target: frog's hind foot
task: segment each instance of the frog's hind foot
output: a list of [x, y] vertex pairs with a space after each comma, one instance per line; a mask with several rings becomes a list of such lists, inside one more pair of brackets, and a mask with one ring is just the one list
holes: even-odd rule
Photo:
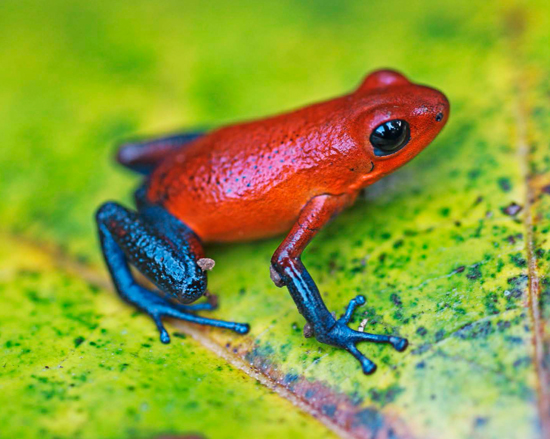
[[403, 352], [408, 345], [408, 341], [400, 337], [368, 333], [354, 330], [347, 326], [351, 319], [355, 310], [366, 302], [365, 297], [360, 295], [351, 300], [343, 316], [337, 320], [332, 328], [324, 334], [317, 335], [317, 339], [328, 344], [346, 349], [349, 352], [359, 361], [365, 374], [371, 374], [375, 372], [376, 368], [375, 364], [357, 349], [356, 344], [365, 341], [379, 343], [388, 343], [399, 352]]

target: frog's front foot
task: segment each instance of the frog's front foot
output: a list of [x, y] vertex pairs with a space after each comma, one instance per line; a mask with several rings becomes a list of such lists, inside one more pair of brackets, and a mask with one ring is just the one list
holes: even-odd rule
[[340, 319], [334, 320], [334, 324], [327, 330], [317, 329], [315, 332], [315, 338], [320, 342], [345, 349], [353, 355], [361, 364], [364, 374], [372, 374], [376, 369], [376, 365], [366, 357], [357, 349], [356, 344], [364, 341], [368, 341], [378, 343], [390, 343], [397, 351], [401, 352], [405, 350], [408, 344], [407, 340], [401, 337], [372, 334], [353, 330], [347, 326], [356, 308], [365, 303], [365, 297], [360, 295], [350, 301], [345, 313]]
[[185, 305], [174, 303], [161, 296], [138, 285], [135, 285], [134, 290], [128, 295], [127, 300], [149, 315], [155, 323], [160, 333], [160, 339], [162, 343], [170, 343], [170, 337], [162, 322], [162, 318], [166, 317], [173, 318], [198, 324], [228, 329], [241, 334], [246, 334], [249, 330], [248, 324], [225, 321], [207, 318], [194, 314], [194, 312], [204, 310], [212, 310], [216, 308], [216, 304], [211, 302], [189, 305]]
[[[216, 299], [211, 295], [208, 303], [190, 304], [204, 295], [206, 290], [206, 271], [213, 267], [213, 260], [202, 257], [202, 249], [199, 238], [184, 224], [160, 206], [150, 204], [144, 198], [144, 193], [141, 189], [135, 194], [140, 211], [133, 212], [113, 202], [106, 203], [99, 208], [96, 216], [103, 253], [117, 291], [123, 299], [149, 315], [154, 321], [160, 333], [160, 338], [163, 343], [170, 343], [170, 337], [162, 322], [163, 317], [173, 318], [201, 325], [229, 329], [242, 335], [250, 330], [247, 324], [211, 319], [196, 315], [195, 312], [216, 309]], [[136, 282], [128, 264], [131, 263], [166, 295], [144, 288]], [[170, 300], [166, 297], [172, 297], [180, 303]]]

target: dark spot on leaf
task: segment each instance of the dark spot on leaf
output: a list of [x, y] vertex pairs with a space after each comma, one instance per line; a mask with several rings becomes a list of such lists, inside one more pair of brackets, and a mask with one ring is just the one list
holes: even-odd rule
[[445, 336], [446, 333], [444, 329], [439, 329], [435, 334], [435, 341], [438, 342], [442, 340]]
[[513, 364], [513, 368], [527, 367], [531, 366], [532, 362], [532, 361], [531, 357], [527, 356], [524, 356], [524, 357], [517, 359]]
[[76, 348], [85, 341], [85, 338], [81, 336], [74, 338], [74, 342], [75, 348]]
[[505, 192], [509, 192], [512, 188], [511, 182], [510, 182], [509, 178], [505, 177], [503, 177], [498, 180], [498, 184], [502, 191]]
[[488, 314], [498, 314], [499, 310], [497, 306], [498, 301], [498, 297], [495, 293], [491, 292], [484, 297], [483, 303], [485, 307]]
[[427, 330], [425, 327], [421, 326], [417, 328], [416, 333], [422, 337], [426, 335], [428, 331]]
[[330, 417], [332, 417], [336, 411], [336, 405], [332, 404], [326, 404], [328, 405], [323, 405], [321, 408], [322, 413], [327, 416]]
[[515, 216], [516, 215], [522, 210], [522, 206], [521, 206], [514, 202], [511, 203], [511, 204], [506, 207], [502, 208], [502, 212], [507, 215], [511, 216]]
[[453, 334], [456, 337], [462, 339], [476, 339], [485, 338], [489, 335], [494, 331], [492, 327], [491, 322], [481, 322], [479, 323], [474, 323], [468, 324], [461, 328]]
[[369, 408], [367, 408], [355, 414], [353, 421], [353, 427], [363, 426], [369, 429], [372, 437], [377, 437], [379, 431], [383, 426], [383, 418], [377, 410]]
[[527, 263], [526, 259], [524, 259], [521, 253], [516, 253], [511, 255], [510, 254], [510, 258], [511, 262], [519, 268], [525, 267], [527, 264]]
[[284, 376], [283, 383], [285, 385], [290, 385], [298, 381], [300, 375], [289, 373]]
[[519, 233], [514, 235], [509, 235], [506, 239], [510, 244], [514, 244], [518, 241], [516, 240], [522, 240], [523, 238], [523, 234]]
[[524, 342], [522, 338], [514, 336], [508, 336], [504, 338], [506, 339], [505, 340], [512, 344], [517, 345], [522, 345]]
[[430, 344], [426, 343], [421, 345], [418, 348], [411, 350], [411, 354], [415, 355], [419, 355], [429, 350], [431, 346]]
[[476, 280], [482, 277], [480, 266], [479, 264], [476, 264], [474, 265], [468, 269], [468, 273], [467, 273], [466, 277], [471, 280]]
[[526, 287], [528, 281], [528, 277], [525, 273], [521, 275], [513, 277], [507, 279], [507, 283], [513, 286], [516, 286], [524, 288]]
[[392, 403], [396, 399], [398, 395], [402, 393], [405, 389], [401, 387], [396, 384], [394, 384], [385, 389], [370, 389], [369, 393], [372, 400], [382, 405], [383, 406], [389, 403]]
[[487, 424], [488, 420], [488, 418], [484, 417], [476, 417], [474, 421], [474, 428], [478, 428], [482, 427]]
[[399, 295], [395, 293], [393, 293], [390, 295], [390, 299], [393, 304], [399, 307], [402, 307], [403, 304]]
[[468, 178], [472, 180], [474, 180], [478, 178], [481, 174], [481, 170], [477, 169], [473, 169], [469, 171], [468, 172]]

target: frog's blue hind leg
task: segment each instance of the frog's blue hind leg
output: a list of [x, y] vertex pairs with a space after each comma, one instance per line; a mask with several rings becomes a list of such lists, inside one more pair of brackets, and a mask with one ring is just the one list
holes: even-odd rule
[[[229, 329], [242, 334], [248, 332], [249, 326], [245, 324], [210, 319], [195, 315], [193, 311], [213, 309], [213, 305], [208, 304], [184, 305], [192, 302], [201, 297], [206, 290], [206, 274], [199, 266], [197, 262], [202, 256], [202, 247], [198, 237], [185, 225], [159, 206], [145, 205], [139, 213], [131, 211], [112, 201], [102, 205], [98, 210], [96, 216], [103, 254], [117, 291], [123, 299], [150, 315], [159, 329], [161, 341], [168, 344], [170, 338], [161, 321], [161, 317], [171, 317], [199, 324]], [[133, 265], [159, 288], [166, 297], [140, 286], [133, 277], [129, 267], [129, 263]], [[181, 303], [176, 303], [169, 299], [176, 300]]]
[[126, 167], [136, 172], [147, 175], [152, 171], [155, 167], [167, 154], [180, 148], [192, 141], [204, 135], [204, 132], [197, 131], [174, 135], [169, 136], [152, 140], [128, 142], [120, 146], [117, 155], [117, 161]]
[[360, 295], [350, 301], [343, 316], [337, 320], [328, 310], [314, 281], [301, 260], [302, 253], [318, 231], [345, 206], [346, 199], [341, 196], [322, 195], [312, 199], [303, 209], [298, 220], [285, 239], [275, 252], [272, 258], [271, 276], [277, 287], [286, 286], [295, 302], [299, 311], [307, 321], [313, 334], [318, 341], [347, 350], [359, 361], [365, 374], [372, 374], [376, 369], [376, 365], [359, 351], [355, 345], [362, 342], [386, 343], [392, 345], [397, 351], [401, 352], [405, 350], [408, 343], [406, 339], [390, 335], [371, 334], [351, 329], [348, 325], [356, 309], [365, 303], [365, 297]]

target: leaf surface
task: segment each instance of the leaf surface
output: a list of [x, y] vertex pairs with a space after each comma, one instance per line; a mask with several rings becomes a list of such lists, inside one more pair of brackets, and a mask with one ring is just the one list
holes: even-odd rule
[[[4, 184], [0, 185], [2, 240], [0, 343], [6, 360], [0, 379], [0, 401], [9, 408], [0, 415], [2, 429], [18, 437], [151, 437], [158, 434], [199, 432], [210, 438], [244, 435], [314, 437], [484, 438], [545, 437], [550, 434], [549, 309], [550, 212], [548, 47], [549, 11], [545, 2], [419, 2], [276, 2], [220, 2], [209, 6], [168, 1], [86, 5], [58, 0], [44, 4], [5, 1], [0, 16], [0, 65], [0, 109], [0, 162]], [[330, 308], [340, 314], [351, 297], [365, 293], [368, 302], [356, 315], [353, 326], [367, 318], [365, 331], [402, 335], [410, 340], [410, 349], [402, 355], [385, 346], [363, 345], [359, 348], [380, 366], [375, 376], [363, 377], [356, 361], [348, 354], [303, 338], [303, 321], [286, 291], [275, 288], [269, 278], [269, 259], [280, 240], [208, 248], [208, 255], [217, 261], [208, 288], [221, 297], [216, 317], [250, 322], [253, 331], [245, 337], [174, 323], [170, 330], [187, 334], [162, 347], [152, 323], [123, 304], [111, 293], [95, 237], [93, 209], [111, 197], [130, 205], [137, 179], [112, 164], [113, 143], [124, 136], [167, 132], [181, 126], [216, 125], [281, 111], [350, 90], [370, 70], [383, 66], [398, 68], [417, 81], [436, 86], [448, 95], [452, 106], [450, 122], [438, 139], [412, 163], [374, 186], [312, 243], [303, 257]]]

